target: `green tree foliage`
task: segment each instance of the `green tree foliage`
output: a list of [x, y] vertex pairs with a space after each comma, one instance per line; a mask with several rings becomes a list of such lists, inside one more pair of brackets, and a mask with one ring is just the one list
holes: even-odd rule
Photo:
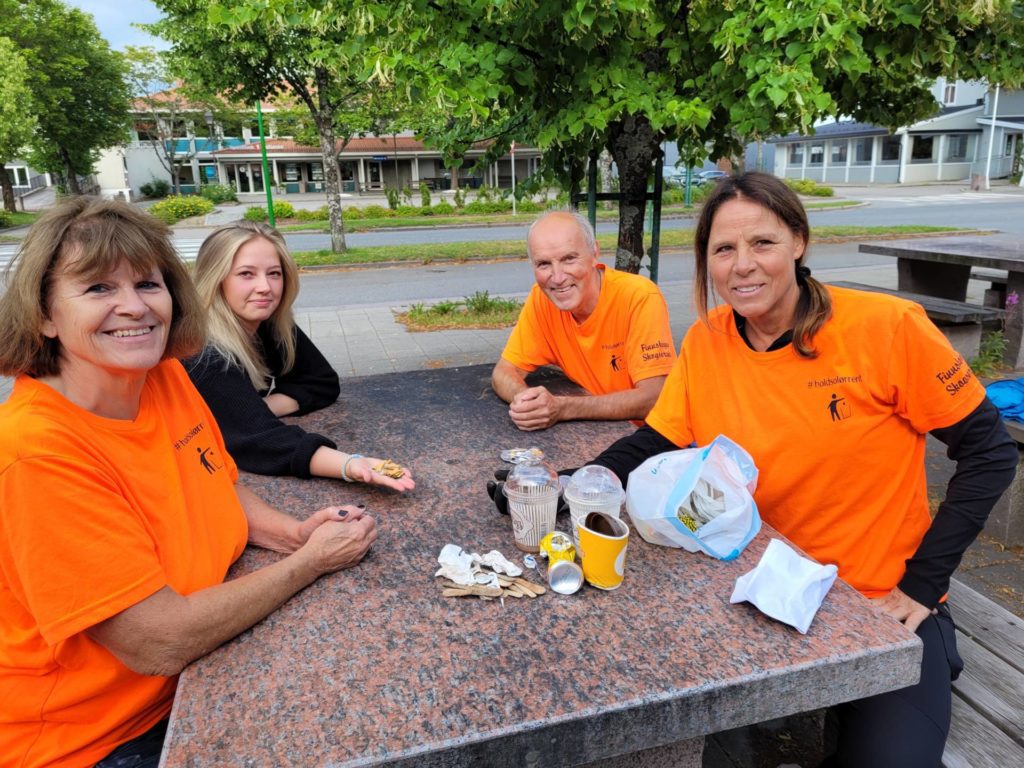
[[938, 75], [1018, 86], [1024, 73], [1024, 23], [1019, 4], [1004, 0], [761, 0], [754, 1], [576, 0], [410, 0], [389, 4], [395, 27], [390, 49], [382, 51], [379, 61], [449, 119], [431, 138], [447, 146], [462, 147], [468, 135], [495, 137], [494, 154], [506, 152], [511, 139], [530, 139], [546, 151], [546, 164], [577, 185], [582, 177], [583, 159], [607, 147], [615, 161], [625, 199], [620, 208], [617, 267], [637, 272], [642, 256], [643, 197], [662, 141], [677, 141], [685, 160], [734, 156], [746, 140], [811, 129], [817, 119], [840, 114], [894, 128], [931, 115], [937, 107], [927, 88]]
[[172, 43], [172, 55], [177, 69], [187, 81], [252, 102], [284, 93], [308, 108], [322, 155], [333, 251], [344, 251], [345, 243], [337, 157], [339, 136], [344, 142], [363, 128], [351, 125], [346, 115], [365, 113], [384, 90], [379, 78], [373, 82], [374, 62], [368, 56], [377, 40], [388, 39], [390, 17], [378, 13], [385, 4], [326, 0], [212, 0], [200, 4], [192, 0], [155, 0], [154, 4], [165, 13], [165, 19], [149, 28]]
[[77, 177], [91, 172], [100, 150], [123, 142], [127, 135], [129, 98], [123, 62], [100, 36], [90, 16], [57, 0], [33, 0], [29, 2], [2, 0], [0, 4], [0, 34], [14, 40], [27, 64], [28, 84], [32, 94], [31, 102], [37, 125], [29, 158], [36, 168], [58, 174], [73, 194], [80, 192]]
[[7, 37], [0, 37], [0, 187], [2, 191], [3, 207], [9, 211], [15, 211], [15, 201], [11, 179], [3, 169], [5, 163], [15, 158], [27, 148], [35, 127], [35, 118], [31, 110], [31, 92], [27, 84], [27, 63], [19, 53], [16, 44]]

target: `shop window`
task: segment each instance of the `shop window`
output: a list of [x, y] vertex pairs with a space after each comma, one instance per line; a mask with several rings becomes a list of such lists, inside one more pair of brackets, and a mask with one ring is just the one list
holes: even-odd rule
[[324, 177], [322, 163], [318, 162], [310, 163], [310, 172], [312, 181], [323, 181]]
[[135, 123], [135, 128], [139, 142], [150, 141], [159, 141], [160, 139], [156, 126], [152, 121], [141, 121]]
[[929, 163], [934, 161], [935, 140], [935, 136], [914, 136], [911, 151], [911, 162], [918, 163]]
[[945, 160], [951, 162], [963, 162], [967, 160], [970, 146], [970, 136], [967, 134], [950, 134], [946, 140], [946, 151]]
[[848, 141], [842, 140], [844, 141], [836, 141], [831, 143], [831, 155], [830, 164], [844, 164], [847, 162], [848, 152]]
[[897, 136], [888, 136], [883, 138], [881, 150], [881, 163], [895, 163], [900, 161], [900, 153], [901, 139]]
[[298, 163], [286, 163], [284, 166], [284, 177], [285, 181], [296, 182], [300, 180], [300, 173]]
[[804, 143], [795, 143], [790, 146], [789, 163], [795, 165], [803, 165], [804, 149]]
[[872, 160], [874, 140], [873, 138], [865, 138], [856, 140], [855, 147], [854, 162], [860, 164], [870, 164]]
[[820, 165], [823, 163], [824, 155], [824, 144], [812, 144], [809, 149], [809, 159], [808, 161], [810, 165]]

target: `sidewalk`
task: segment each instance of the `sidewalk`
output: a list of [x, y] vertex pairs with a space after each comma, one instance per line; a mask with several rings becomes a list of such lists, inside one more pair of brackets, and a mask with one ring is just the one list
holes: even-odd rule
[[[435, 369], [494, 363], [500, 355], [510, 330], [450, 330], [412, 333], [395, 320], [393, 308], [385, 304], [334, 308], [296, 313], [296, 321], [317, 345], [342, 378], [424, 369]], [[967, 551], [957, 576], [973, 588], [1024, 618], [1024, 548], [1005, 548], [983, 535]], [[690, 282], [681, 282], [662, 286], [670, 310], [672, 332], [677, 344], [696, 318], [691, 306]], [[826, 282], [847, 280], [888, 287], [896, 286], [896, 265], [818, 270], [814, 275]], [[945, 487], [954, 465], [945, 456], [944, 445], [929, 437], [927, 461], [930, 496], [937, 501], [944, 497]], [[10, 394], [10, 379], [0, 379], [0, 402]], [[981, 304], [981, 296], [972, 294], [967, 299]], [[981, 290], [980, 284], [972, 283], [972, 290]]]

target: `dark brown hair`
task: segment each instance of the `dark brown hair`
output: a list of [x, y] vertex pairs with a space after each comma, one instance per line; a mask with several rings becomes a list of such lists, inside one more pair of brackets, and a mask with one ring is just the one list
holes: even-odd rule
[[135, 272], [144, 273], [155, 268], [162, 274], [173, 302], [173, 312], [164, 359], [191, 356], [200, 350], [205, 340], [205, 325], [201, 306], [187, 270], [171, 244], [169, 227], [157, 219], [127, 203], [82, 196], [66, 199], [46, 212], [32, 225], [15, 258], [6, 271], [6, 291], [0, 299], [0, 328], [5, 329], [0, 339], [0, 373], [11, 376], [26, 374], [38, 377], [59, 374], [61, 346], [59, 340], [45, 337], [41, 328], [49, 313], [48, 294], [58, 267], [66, 267], [69, 274], [89, 279], [110, 273], [126, 262]]
[[695, 230], [695, 247], [694, 301], [701, 319], [707, 322], [709, 302], [710, 282], [708, 263], [708, 245], [713, 221], [720, 207], [730, 200], [745, 199], [758, 204], [772, 213], [797, 237], [805, 243], [802, 255], [794, 261], [798, 282], [802, 288], [797, 306], [793, 332], [793, 345], [799, 355], [808, 358], [817, 357], [812, 340], [832, 313], [831, 298], [823, 284], [812, 278], [804, 264], [807, 257], [810, 234], [806, 212], [799, 198], [783, 181], [772, 175], [759, 172], [749, 172], [722, 178], [704, 203]]

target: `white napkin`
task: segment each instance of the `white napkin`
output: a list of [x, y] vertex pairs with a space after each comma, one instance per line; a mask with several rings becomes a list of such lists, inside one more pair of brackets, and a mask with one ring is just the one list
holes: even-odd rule
[[[482, 556], [476, 553], [467, 553], [460, 546], [450, 543], [443, 547], [437, 559], [440, 566], [434, 577], [442, 576], [456, 583], [468, 586], [476, 584], [499, 586], [498, 573], [503, 573], [515, 578], [522, 574], [522, 569], [506, 559], [499, 551], [493, 550]], [[484, 566], [490, 569], [485, 571]]]
[[802, 635], [806, 633], [825, 596], [836, 579], [837, 569], [835, 565], [820, 565], [798, 554], [781, 540], [772, 539], [755, 568], [738, 578], [730, 602], [735, 603], [746, 601], [750, 602], [766, 615], [795, 627]]

